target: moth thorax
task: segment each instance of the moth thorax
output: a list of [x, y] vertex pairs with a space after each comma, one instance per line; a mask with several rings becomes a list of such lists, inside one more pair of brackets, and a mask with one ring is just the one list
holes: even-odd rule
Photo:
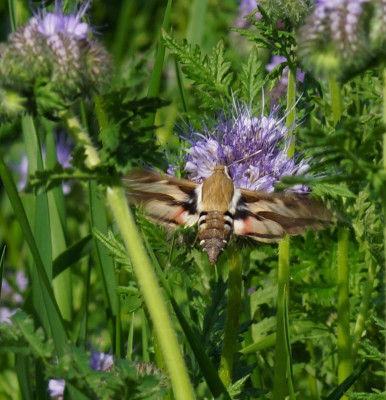
[[207, 212], [201, 212], [199, 220], [199, 234], [200, 244], [203, 248], [203, 250], [208, 256], [210, 263], [214, 264], [223, 250], [224, 250], [227, 244], [233, 228], [233, 217], [229, 212], [223, 213], [216, 211], [211, 211]]

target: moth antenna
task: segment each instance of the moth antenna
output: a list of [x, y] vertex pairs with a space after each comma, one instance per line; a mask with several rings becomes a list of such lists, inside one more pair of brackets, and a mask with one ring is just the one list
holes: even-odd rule
[[237, 163], [241, 162], [252, 157], [253, 157], [262, 151], [261, 149], [257, 151], [239, 160], [238, 160], [227, 166], [228, 168], [232, 166]]

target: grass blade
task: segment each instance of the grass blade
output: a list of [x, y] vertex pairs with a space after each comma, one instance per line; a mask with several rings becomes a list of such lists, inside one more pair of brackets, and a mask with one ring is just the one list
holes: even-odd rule
[[53, 261], [53, 277], [55, 277], [59, 274], [64, 271], [72, 265], [90, 253], [93, 247], [92, 236], [93, 235], [89, 234], [69, 247], [56, 257]]
[[63, 321], [57, 304], [55, 299], [54, 294], [41, 257], [33, 235], [23, 206], [14, 181], [13, 180], [8, 168], [4, 162], [2, 155], [0, 153], [0, 176], [13, 208], [16, 217], [20, 225], [26, 241], [30, 249], [38, 271], [44, 295], [44, 300], [47, 308], [47, 312], [50, 316], [50, 325], [55, 325], [57, 329], [53, 330], [53, 334], [55, 345], [58, 355], [64, 354], [63, 353], [64, 344], [68, 337], [67, 333], [64, 327]]

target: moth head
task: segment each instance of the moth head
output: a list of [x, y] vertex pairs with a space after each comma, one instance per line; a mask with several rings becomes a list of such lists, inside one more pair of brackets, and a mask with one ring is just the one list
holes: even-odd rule
[[214, 174], [224, 174], [230, 179], [232, 179], [230, 175], [229, 168], [229, 167], [222, 165], [218, 165], [214, 168], [213, 173]]

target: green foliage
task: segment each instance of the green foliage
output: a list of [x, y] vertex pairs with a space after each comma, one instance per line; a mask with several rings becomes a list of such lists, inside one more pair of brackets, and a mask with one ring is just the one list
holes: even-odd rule
[[261, 48], [269, 49], [273, 55], [280, 55], [286, 58], [289, 65], [294, 66], [296, 61], [294, 50], [295, 43], [295, 38], [293, 33], [285, 30], [279, 29], [275, 19], [271, 18], [263, 7], [257, 7], [262, 16], [261, 20], [250, 17], [248, 18], [257, 29], [252, 31], [243, 29], [234, 28], [233, 30], [248, 38], [248, 40], [255, 42]]
[[131, 264], [129, 260], [126, 252], [122, 243], [115, 239], [114, 235], [110, 230], [108, 233], [108, 237], [104, 236], [101, 232], [94, 228], [93, 232], [97, 239], [108, 249], [110, 253], [114, 258], [115, 262], [122, 266], [126, 271], [130, 273], [130, 276], [132, 276], [132, 271]]
[[45, 368], [45, 374], [52, 379], [64, 379], [75, 387], [89, 398], [108, 399], [114, 398], [151, 399], [158, 399], [166, 393], [167, 382], [160, 372], [151, 367], [147, 369], [126, 360], [114, 359], [114, 366], [108, 371], [99, 371], [91, 369], [89, 355], [82, 349], [71, 344], [65, 345], [64, 354], [58, 361], [54, 362], [56, 358], [52, 341], [46, 339], [42, 328], [35, 330], [34, 323], [30, 317], [23, 311], [19, 311], [11, 318], [12, 324], [0, 324], [0, 332], [2, 339], [0, 349], [2, 353], [11, 351], [12, 353], [30, 357], [35, 360], [41, 361]]
[[100, 131], [99, 139], [103, 147], [100, 153], [105, 165], [114, 166], [119, 173], [124, 174], [137, 163], [149, 164], [161, 167], [165, 165], [160, 148], [155, 145], [153, 127], [142, 126], [141, 121], [151, 113], [155, 112], [158, 108], [167, 104], [167, 102], [156, 99], [147, 98], [138, 100], [130, 100], [129, 93], [129, 87], [111, 92], [102, 97], [102, 105], [106, 114], [109, 116], [108, 126]]
[[213, 49], [211, 54], [207, 56], [203, 56], [199, 47], [190, 45], [186, 40], [180, 44], [174, 39], [164, 32], [163, 37], [166, 46], [169, 50], [183, 66], [183, 70], [186, 75], [192, 82], [194, 91], [202, 102], [202, 107], [211, 110], [221, 109], [226, 101], [229, 101], [231, 97], [230, 87], [233, 79], [233, 74], [230, 70], [231, 63], [225, 58], [225, 52], [224, 43], [220, 41]]
[[0, 351], [5, 352], [11, 351], [16, 354], [30, 355], [37, 359], [48, 359], [54, 355], [54, 347], [52, 341], [46, 341], [45, 335], [41, 327], [35, 331], [34, 321], [24, 312], [19, 310], [12, 318], [12, 325], [6, 324], [0, 324], [0, 330], [2, 339]]
[[[266, 1], [267, 8], [258, 7], [262, 18], [248, 16], [249, 27], [227, 30], [223, 28], [236, 24], [236, 2], [206, 2], [196, 32], [186, 35], [193, 16], [191, 2], [184, 0], [172, 4], [170, 19], [173, 32], [161, 32], [162, 16], [157, 0], [146, 1], [146, 7], [136, 2], [111, 0], [108, 7], [95, 0], [89, 18], [100, 26], [104, 40], [115, 56], [115, 76], [110, 90], [92, 101], [85, 95], [80, 103], [70, 103], [50, 92], [50, 80], [36, 81], [33, 90], [38, 101], [26, 108], [22, 97], [14, 95], [17, 85], [0, 93], [0, 105], [7, 106], [7, 122], [0, 127], [1, 154], [18, 179], [25, 149], [29, 157], [29, 178], [19, 197], [0, 190], [0, 239], [3, 250], [0, 318], [5, 319], [7, 311], [21, 308], [8, 323], [0, 323], [0, 398], [22, 397], [46, 386], [49, 379], [66, 379], [66, 397], [83, 398], [113, 399], [174, 398], [169, 386], [169, 377], [141, 287], [148, 282], [138, 282], [109, 208], [105, 203], [105, 189], [133, 168], [143, 165], [165, 171], [169, 159], [183, 171], [189, 145], [172, 134], [190, 125], [197, 132], [218, 113], [231, 111], [233, 100], [250, 105], [256, 115], [264, 112], [261, 99], [263, 91], [266, 110], [273, 101], [271, 90], [278, 90], [287, 66], [294, 71], [300, 65], [296, 53], [297, 39], [292, 28], [302, 19], [304, 8], [295, 9], [295, 1]], [[301, 158], [310, 158], [310, 169], [304, 176], [284, 177], [277, 191], [301, 182], [311, 187], [313, 197], [325, 202], [335, 215], [328, 229], [291, 238], [289, 265], [287, 352], [291, 354], [294, 390], [298, 399], [338, 399], [352, 386], [347, 396], [354, 399], [383, 399], [384, 369], [384, 236], [385, 174], [382, 157], [384, 150], [384, 84], [380, 71], [368, 67], [358, 77], [342, 84], [342, 118], [335, 124], [327, 81], [306, 71], [305, 82], [297, 82], [294, 135], [296, 150]], [[214, 266], [210, 265], [197, 239], [197, 228], [169, 229], [147, 220], [140, 207], [133, 214], [166, 298], [179, 342], [197, 398], [211, 398], [223, 392], [217, 373], [224, 344], [228, 285], [229, 261], [234, 250], [241, 253], [243, 269], [240, 318], [232, 384], [226, 389], [230, 398], [274, 398], [275, 347], [277, 343], [278, 246], [235, 237]], [[352, 372], [343, 383], [337, 381], [338, 347], [337, 334], [337, 225], [348, 228], [349, 331], [353, 341]], [[63, 123], [42, 117], [69, 105], [94, 143], [103, 164], [86, 168], [87, 150], [84, 143], [76, 143], [70, 168], [49, 159], [47, 145], [55, 131], [65, 130]], [[46, 271], [60, 312], [67, 296], [70, 311], [63, 324], [68, 335], [60, 357], [54, 335], [56, 316], [45, 308], [40, 279], [42, 269]], [[159, 39], [167, 48], [157, 99], [147, 97]], [[92, 370], [88, 348], [114, 355], [114, 366], [108, 371]], [[272, 55], [281, 55], [287, 60], [268, 73], [265, 69]], [[32, 261], [24, 240], [39, 242]], [[15, 204], [25, 216], [21, 230], [14, 214]], [[4, 39], [8, 21], [0, 13], [0, 33]], [[25, 112], [40, 116], [20, 123], [18, 117]], [[18, 286], [21, 271], [29, 278], [27, 287]], [[43, 154], [42, 168], [35, 169], [39, 152]], [[277, 101], [284, 105], [286, 92], [279, 92]], [[63, 180], [70, 186], [70, 192], [63, 195]], [[71, 10], [75, 1], [68, 1], [65, 8]], [[154, 127], [148, 123], [155, 114]], [[35, 130], [27, 129], [29, 121]]]
[[241, 89], [241, 96], [248, 104], [252, 104], [262, 89], [262, 74], [263, 66], [262, 62], [258, 58], [258, 52], [256, 47], [253, 47], [248, 58], [247, 63], [242, 65], [242, 71], [240, 75]]

